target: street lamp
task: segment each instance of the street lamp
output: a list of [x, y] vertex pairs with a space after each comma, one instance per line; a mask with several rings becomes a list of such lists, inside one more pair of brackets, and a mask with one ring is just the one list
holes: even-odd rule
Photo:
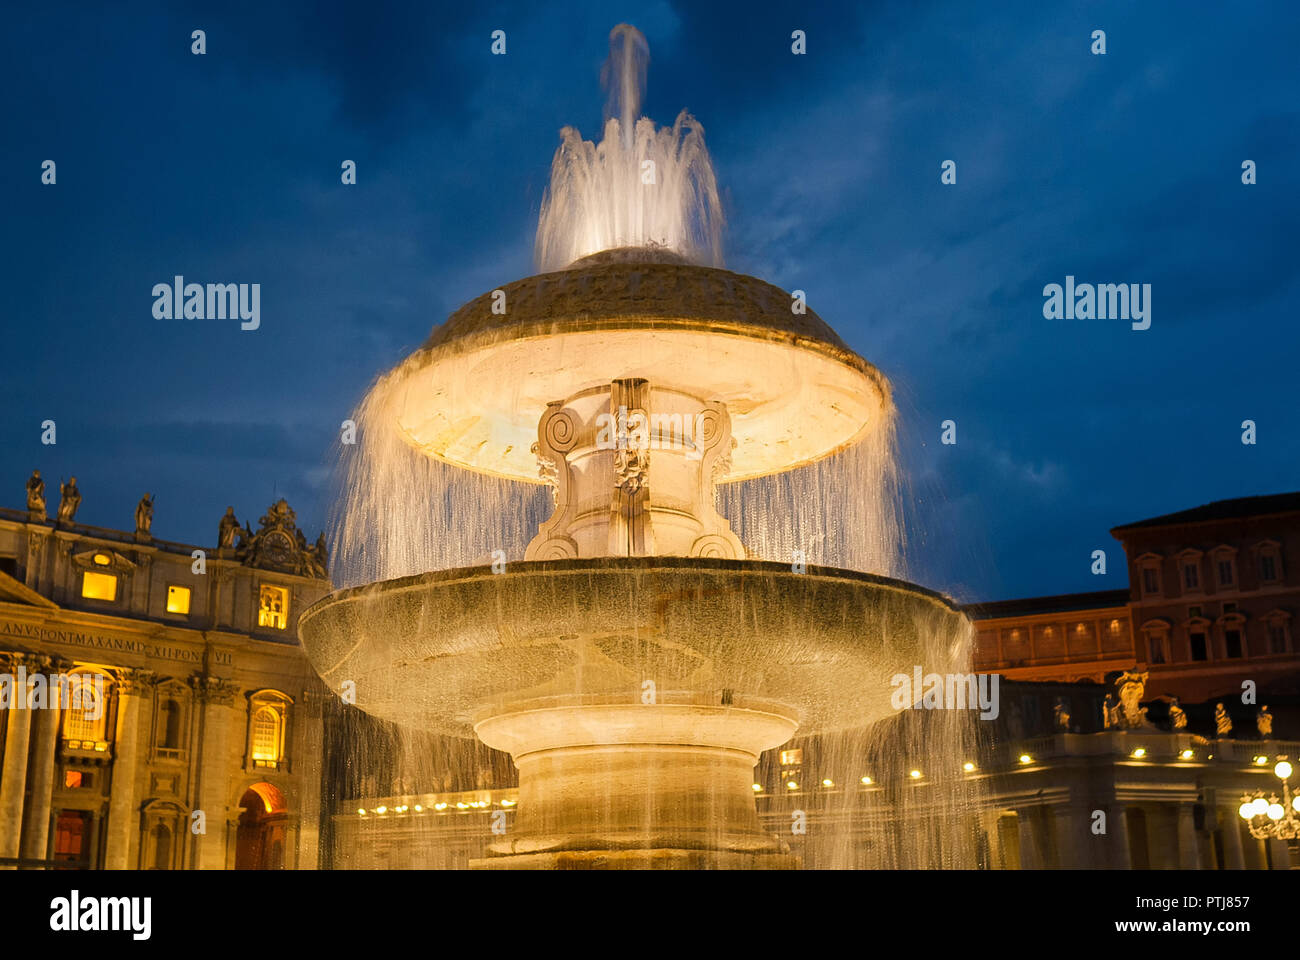
[[1282, 784], [1282, 798], [1271, 792], [1266, 796], [1264, 790], [1244, 795], [1238, 812], [1240, 817], [1248, 822], [1251, 835], [1258, 839], [1282, 839], [1291, 840], [1300, 837], [1300, 794], [1292, 794], [1287, 781], [1293, 772], [1292, 764], [1285, 759], [1279, 759], [1272, 771]]

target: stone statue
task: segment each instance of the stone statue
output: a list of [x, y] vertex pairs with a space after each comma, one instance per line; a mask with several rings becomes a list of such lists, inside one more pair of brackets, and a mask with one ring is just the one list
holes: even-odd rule
[[27, 497], [27, 508], [32, 519], [38, 519], [42, 521], [46, 519], [46, 510], [45, 487], [44, 481], [41, 479], [39, 470], [34, 470], [26, 485]]
[[1068, 732], [1070, 727], [1070, 713], [1067, 699], [1062, 696], [1057, 698], [1054, 709], [1054, 718], [1056, 727], [1063, 731]]
[[1220, 702], [1216, 704], [1214, 716], [1217, 735], [1221, 737], [1225, 737], [1232, 733], [1232, 722], [1222, 702]]
[[56, 518], [61, 522], [72, 523], [82, 498], [76, 484], [76, 479], [73, 475], [66, 484], [60, 484], [60, 502]]
[[234, 514], [233, 506], [229, 506], [219, 523], [218, 548], [227, 549], [234, 547], [236, 535], [242, 531]]
[[1146, 708], [1141, 707], [1140, 702], [1144, 695], [1148, 672], [1125, 671], [1116, 681], [1121, 709], [1120, 720], [1122, 726], [1131, 729], [1147, 725]]
[[1262, 705], [1257, 713], [1256, 722], [1258, 731], [1261, 737], [1268, 738], [1272, 736], [1273, 718], [1267, 705]]
[[328, 577], [328, 562], [329, 556], [323, 531], [319, 536], [315, 544], [309, 551], [312, 565], [316, 576], [323, 578]]
[[1185, 711], [1181, 708], [1180, 703], [1177, 697], [1170, 697], [1169, 713], [1172, 729], [1176, 730], [1184, 730], [1187, 725], [1187, 717]]
[[1119, 710], [1119, 706], [1113, 694], [1107, 693], [1104, 699], [1102, 707], [1103, 711], [1103, 723], [1105, 729], [1111, 729], [1120, 726]]
[[153, 502], [151, 493], [146, 493], [139, 502], [135, 511], [136, 537], [151, 539], [151, 528], [153, 513]]

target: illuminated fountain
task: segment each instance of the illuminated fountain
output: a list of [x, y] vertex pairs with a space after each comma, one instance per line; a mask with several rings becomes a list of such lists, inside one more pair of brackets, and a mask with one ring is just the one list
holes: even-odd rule
[[[967, 654], [968, 622], [940, 596], [890, 577], [896, 540], [887, 480], [892, 410], [887, 381], [810, 310], [797, 312], [789, 295], [762, 281], [715, 268], [721, 223], [713, 172], [698, 125], [684, 113], [668, 131], [637, 115], [646, 47], [640, 33], [622, 25], [611, 34], [611, 115], [599, 146], [565, 130], [538, 232], [539, 275], [509, 283], [460, 307], [416, 352], [375, 384], [359, 415], [365, 449], [352, 461], [338, 547], [352, 583], [303, 612], [299, 629], [311, 661], [328, 685], [355, 684], [357, 707], [406, 728], [470, 738], [511, 754], [520, 774], [516, 820], [488, 846], [487, 867], [785, 867], [797, 864], [784, 842], [761, 829], [751, 788], [758, 755], [801, 733], [859, 730], [892, 715], [890, 678], [920, 663], [953, 670]], [[824, 566], [827, 559], [849, 557], [862, 570]], [[642, 180], [645, 160], [653, 160], [654, 182]]]

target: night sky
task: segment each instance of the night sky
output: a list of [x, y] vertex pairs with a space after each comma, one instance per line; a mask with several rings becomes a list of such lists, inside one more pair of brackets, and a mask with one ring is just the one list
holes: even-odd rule
[[[75, 473], [84, 496], [79, 521], [128, 529], [140, 494], [155, 494], [155, 536], [212, 545], [226, 505], [254, 524], [275, 496], [286, 496], [313, 541], [330, 508], [333, 441], [363, 391], [463, 301], [532, 271], [532, 236], [561, 125], [597, 136], [604, 99], [598, 80], [611, 26], [626, 20], [646, 33], [651, 53], [646, 113], [662, 124], [687, 107], [703, 124], [725, 201], [727, 267], [808, 292], [809, 305], [892, 380], [901, 414], [900, 453], [915, 501], [909, 563], [915, 577], [964, 601], [1125, 587], [1126, 574], [1111, 526], [1217, 499], [1300, 489], [1298, 282], [1300, 6], [1293, 3], [585, 4], [278, 3], [10, 5], [0, 25], [2, 317], [0, 505], [22, 508], [26, 476], [41, 468], [53, 513], [59, 479]], [[155, 320], [151, 287], [179, 273], [192, 281], [261, 283], [261, 329], [244, 333], [236, 320]], [[1069, 275], [1081, 282], [1152, 284], [1152, 328], [1134, 332], [1124, 320], [1045, 320], [1042, 289]], [[1090, 575], [1091, 551], [1110, 550], [1109, 575]], [[340, 184], [340, 163], [356, 161], [358, 185]], [[206, 30], [207, 54], [191, 55], [191, 30]], [[790, 53], [792, 30], [807, 31], [807, 55]], [[494, 29], [507, 31], [507, 55], [489, 53]], [[957, 444], [939, 444], [944, 419], [957, 421]], [[941, 162], [957, 161], [957, 184], [940, 184]], [[57, 445], [40, 444], [44, 419], [57, 421]], [[1242, 185], [1242, 161], [1256, 161], [1258, 184]], [[1244, 419], [1257, 422], [1258, 443], [1240, 443]], [[1090, 53], [1094, 29], [1106, 30], [1106, 55]], [[57, 162], [57, 184], [41, 184], [41, 163]]]

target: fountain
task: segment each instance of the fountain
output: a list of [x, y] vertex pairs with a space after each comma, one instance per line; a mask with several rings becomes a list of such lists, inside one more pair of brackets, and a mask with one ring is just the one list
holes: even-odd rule
[[[347, 585], [302, 613], [299, 631], [311, 662], [329, 687], [355, 683], [357, 707], [404, 728], [478, 740], [512, 756], [520, 777], [517, 813], [508, 835], [493, 837], [479, 867], [793, 867], [787, 843], [761, 827], [750, 785], [760, 754], [800, 734], [859, 730], [892, 716], [890, 678], [923, 663], [954, 670], [968, 655], [968, 621], [942, 597], [896, 578], [888, 448], [893, 424], [889, 384], [810, 310], [797, 311], [783, 290], [719, 267], [721, 218], [713, 172], [699, 126], [685, 112], [665, 131], [638, 114], [647, 51], [643, 36], [621, 25], [611, 33], [610, 114], [599, 146], [565, 129], [536, 235], [540, 274], [507, 284], [460, 307], [420, 348], [373, 386], [359, 415], [364, 448], [351, 460], [337, 542]], [[853, 570], [826, 564], [835, 557], [856, 559]], [[836, 528], [862, 519], [858, 536]]]

